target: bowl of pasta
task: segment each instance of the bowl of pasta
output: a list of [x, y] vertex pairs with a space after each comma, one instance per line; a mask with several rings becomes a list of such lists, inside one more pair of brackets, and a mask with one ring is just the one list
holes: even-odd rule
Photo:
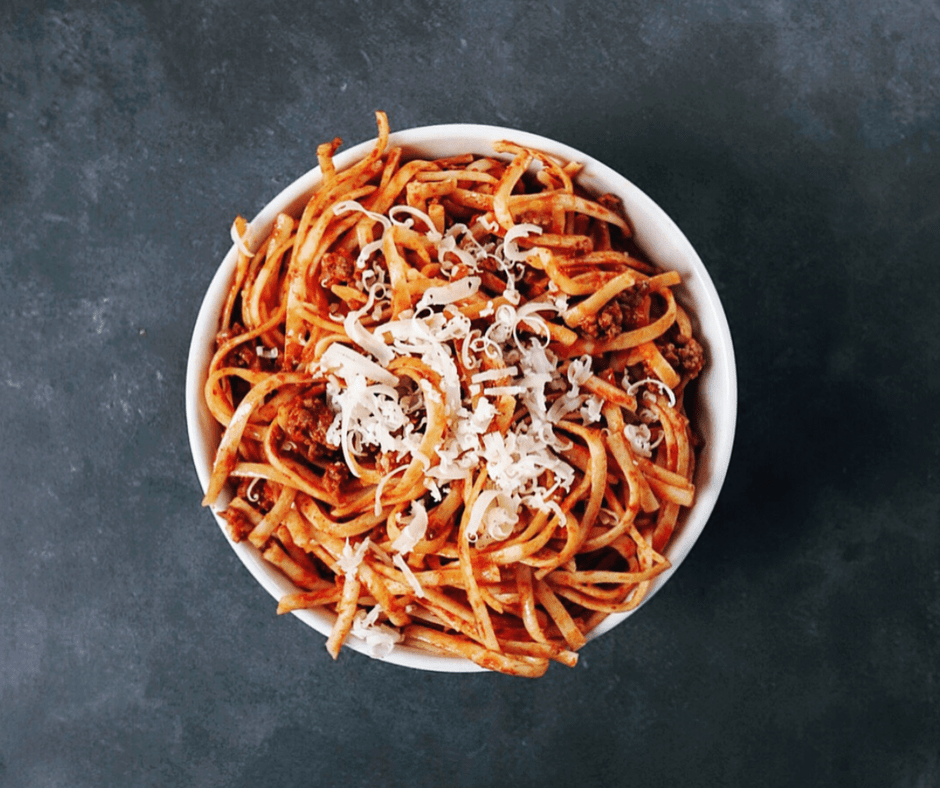
[[716, 503], [730, 459], [738, 404], [732, 339], [718, 294], [700, 257], [672, 220], [634, 184], [593, 158], [554, 140], [501, 127], [453, 124], [391, 132], [385, 114], [378, 112], [378, 137], [344, 151], [338, 138], [317, 147], [318, 165], [281, 192], [250, 221], [237, 217], [231, 226], [232, 244], [211, 281], [196, 319], [187, 367], [186, 411], [193, 457], [206, 505], [244, 565], [277, 602], [277, 613], [292, 613], [321, 634], [335, 659], [345, 647], [391, 663], [435, 672], [493, 671], [536, 678], [553, 662], [574, 667], [581, 647], [626, 620], [674, 575], [701, 533]]

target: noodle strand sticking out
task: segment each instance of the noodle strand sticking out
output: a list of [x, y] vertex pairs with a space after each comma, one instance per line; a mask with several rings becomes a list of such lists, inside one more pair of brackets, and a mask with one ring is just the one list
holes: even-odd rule
[[326, 647], [335, 658], [349, 637], [359, 638], [379, 657], [401, 644], [467, 658], [488, 669], [524, 676], [542, 675], [551, 660], [572, 666], [589, 633], [608, 615], [637, 607], [655, 577], [670, 566], [664, 553], [683, 509], [694, 501], [692, 433], [684, 411], [685, 389], [703, 366], [703, 352], [673, 291], [680, 278], [645, 261], [632, 239], [629, 220], [613, 195], [591, 196], [577, 187], [578, 166], [506, 141], [496, 146], [501, 155], [408, 161], [389, 142], [387, 118], [378, 112], [379, 140], [367, 156], [344, 171], [333, 166], [338, 139], [317, 148], [324, 181], [298, 217], [279, 216], [268, 238], [254, 238], [252, 227], [239, 218], [231, 230], [240, 254], [204, 390], [208, 406], [224, 431], [204, 503], [215, 505], [226, 486], [234, 495], [222, 513], [234, 541], [248, 539], [298, 587], [279, 604], [279, 612], [322, 607], [336, 615]]

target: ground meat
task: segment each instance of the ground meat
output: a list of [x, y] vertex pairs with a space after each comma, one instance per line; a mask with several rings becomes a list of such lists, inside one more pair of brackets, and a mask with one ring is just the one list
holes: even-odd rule
[[249, 518], [243, 513], [237, 509], [232, 508], [228, 508], [220, 514], [228, 524], [231, 537], [235, 542], [240, 542], [247, 538], [254, 527]]
[[604, 207], [622, 217], [626, 219], [626, 213], [621, 198], [612, 193], [607, 193], [597, 197], [597, 202]]
[[[227, 365], [250, 370], [271, 372], [280, 368], [280, 361], [277, 357], [273, 359], [266, 357], [259, 356], [257, 350], [261, 340], [255, 339], [238, 344], [227, 355]], [[220, 347], [230, 340], [245, 333], [244, 327], [237, 323], [233, 323], [229, 328], [219, 332], [216, 336], [216, 347]]]
[[343, 462], [330, 462], [324, 469], [323, 482], [327, 491], [337, 496], [344, 485], [350, 478], [350, 472], [348, 466]]
[[215, 338], [216, 344], [216, 350], [224, 344], [230, 339], [244, 332], [244, 330], [240, 325], [236, 324], [228, 328], [222, 330], [217, 333]]
[[681, 369], [691, 378], [696, 378], [701, 371], [704, 365], [704, 350], [700, 344], [694, 339], [689, 339], [685, 345], [680, 346], [678, 351]]
[[335, 285], [352, 285], [355, 280], [355, 267], [353, 262], [343, 254], [337, 253], [326, 253], [321, 260], [322, 274], [321, 282], [323, 286], [328, 289]]
[[237, 489], [237, 495], [263, 514], [271, 510], [275, 504], [276, 500], [270, 486], [265, 480], [261, 479], [248, 478], [242, 480]]
[[[608, 193], [597, 198], [597, 202], [602, 206], [629, 223], [629, 221], [622, 200], [614, 194]], [[612, 225], [606, 225], [612, 236], [624, 240], [622, 231], [618, 226]]]
[[586, 317], [580, 324], [581, 330], [589, 336], [605, 341], [643, 325], [645, 321], [643, 305], [649, 293], [649, 283], [644, 280], [624, 290], [602, 308], [597, 314]]
[[704, 366], [704, 351], [702, 347], [693, 337], [683, 341], [675, 338], [663, 338], [656, 341], [656, 345], [666, 361], [681, 374], [687, 375], [691, 379], [696, 378]]
[[339, 447], [327, 440], [327, 433], [334, 419], [334, 414], [325, 401], [322, 395], [309, 390], [306, 394], [293, 400], [279, 409], [277, 417], [278, 424], [284, 433], [284, 447], [310, 461], [331, 457]]
[[679, 367], [679, 360], [677, 346], [671, 341], [665, 341], [660, 338], [655, 343], [659, 351], [668, 364], [675, 369]]
[[[236, 345], [227, 355], [227, 365], [247, 369], [258, 371], [262, 369], [262, 360], [255, 351], [253, 343], [249, 341]], [[229, 328], [219, 332], [216, 337], [216, 346], [220, 347], [232, 339], [245, 333], [245, 329], [238, 323], [234, 323]]]

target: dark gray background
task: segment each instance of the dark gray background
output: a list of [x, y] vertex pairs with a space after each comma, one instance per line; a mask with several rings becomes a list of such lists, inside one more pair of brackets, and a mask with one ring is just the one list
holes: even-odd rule
[[[2, 3], [0, 11], [0, 786], [167, 786], [796, 785], [940, 786], [940, 573], [938, 261], [940, 250], [940, 6], [936, 1], [728, 2], [359, 2]], [[375, 108], [387, 110], [394, 128], [457, 121], [502, 124], [554, 137], [605, 161], [639, 185], [673, 216], [702, 255], [725, 302], [739, 361], [740, 409], [735, 453], [721, 500], [705, 533], [674, 580], [628, 624], [588, 646], [575, 670], [555, 666], [538, 682], [487, 675], [426, 674], [376, 663], [351, 651], [332, 663], [322, 637], [275, 607], [234, 556], [201, 501], [185, 432], [183, 397], [188, 338], [204, 291], [228, 245], [232, 217], [252, 214], [315, 161], [315, 145], [338, 134], [351, 144], [373, 137]]]

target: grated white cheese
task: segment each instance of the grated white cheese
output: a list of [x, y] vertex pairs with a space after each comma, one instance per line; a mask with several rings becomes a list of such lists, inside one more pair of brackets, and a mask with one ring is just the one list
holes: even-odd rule
[[491, 488], [480, 493], [471, 509], [466, 531], [467, 539], [479, 546], [506, 539], [512, 534], [514, 526], [519, 522], [518, 510], [522, 499]]
[[436, 481], [426, 475], [424, 479], [424, 486], [429, 492], [433, 501], [436, 503], [440, 503], [443, 499], [444, 494]]
[[474, 383], [478, 383], [486, 381], [496, 380], [508, 376], [512, 376], [518, 373], [518, 367], [513, 366], [503, 369], [494, 369], [473, 374], [470, 379]]
[[324, 351], [319, 361], [319, 369], [323, 372], [333, 372], [349, 382], [352, 378], [362, 377], [391, 385], [397, 384], [398, 378], [383, 367], [347, 346], [335, 341]]
[[352, 635], [362, 640], [366, 643], [368, 653], [372, 658], [383, 659], [389, 655], [396, 644], [403, 640], [403, 636], [397, 629], [377, 622], [382, 610], [381, 605], [376, 605], [368, 613], [364, 610], [359, 610], [354, 617], [351, 630]]
[[481, 282], [480, 277], [470, 276], [453, 281], [446, 285], [431, 287], [425, 291], [416, 308], [416, 312], [420, 312], [423, 307], [438, 305], [451, 304], [472, 297], [479, 289]]
[[231, 225], [230, 234], [234, 245], [238, 248], [239, 252], [249, 258], [253, 257], [255, 253], [251, 250], [250, 245], [254, 240], [253, 235], [253, 228], [251, 222], [247, 223], [244, 235], [240, 235], [237, 228], [237, 220]]
[[368, 286], [368, 296], [366, 304], [360, 309], [350, 311], [343, 320], [344, 328], [349, 338], [377, 359], [380, 364], [387, 366], [394, 359], [394, 353], [385, 343], [382, 339], [377, 337], [362, 325], [361, 318], [371, 310], [380, 314], [382, 310], [382, 304], [377, 302], [384, 299], [387, 294], [387, 288], [382, 280], [377, 279]]
[[399, 205], [392, 207], [389, 211], [389, 217], [393, 223], [408, 228], [414, 227], [414, 219], [396, 220], [397, 215], [402, 213], [410, 215], [421, 220], [427, 226], [426, 237], [433, 242], [437, 242], [442, 240], [442, 236], [437, 230], [432, 220], [428, 214], [412, 206], [406, 205]]
[[396, 553], [393, 557], [393, 563], [402, 573], [417, 597], [422, 598], [425, 596], [425, 591], [411, 569], [407, 564], [402, 554]]
[[600, 421], [602, 415], [602, 411], [605, 401], [600, 397], [596, 395], [589, 395], [585, 400], [580, 410], [583, 424], [588, 425]]
[[635, 395], [641, 386], [648, 384], [658, 387], [668, 398], [671, 406], [675, 406], [676, 400], [674, 392], [663, 382], [655, 378], [645, 378], [636, 382], [629, 384], [627, 373], [624, 374], [623, 384], [628, 394]]
[[547, 413], [547, 420], [554, 425], [566, 415], [579, 409], [582, 405], [586, 398], [568, 391], [556, 399], [552, 406]]
[[260, 498], [255, 488], [258, 482], [263, 480], [259, 477], [255, 477], [249, 484], [244, 496], [250, 501], [255, 503], [259, 502]]
[[355, 578], [358, 572], [358, 569], [370, 545], [370, 541], [369, 537], [365, 537], [354, 549], [347, 538], [341, 554], [337, 561], [337, 568], [350, 579]]
[[524, 393], [527, 389], [523, 386], [497, 386], [484, 389], [484, 394], [490, 396], [512, 396]]
[[402, 554], [410, 553], [419, 542], [424, 539], [429, 522], [426, 508], [421, 501], [416, 500], [412, 502], [410, 518], [398, 537], [392, 542], [391, 549], [396, 552]]
[[[538, 225], [514, 225], [500, 242], [480, 243], [468, 227], [456, 223], [441, 236], [426, 213], [408, 206], [397, 206], [385, 217], [349, 200], [336, 206], [336, 212], [360, 211], [387, 232], [396, 224], [422, 231], [436, 254], [442, 275], [451, 281], [427, 289], [412, 309], [406, 309], [390, 321], [390, 291], [381, 253], [382, 238], [365, 246], [357, 259], [357, 288], [367, 296], [366, 306], [335, 317], [361, 352], [338, 342], [330, 345], [310, 371], [327, 378], [327, 401], [336, 414], [326, 438], [341, 449], [354, 473], [352, 458], [372, 448], [393, 459], [393, 470], [381, 478], [376, 491], [376, 511], [380, 514], [383, 489], [417, 457], [425, 467], [424, 485], [436, 502], [442, 499], [441, 486], [469, 478], [478, 467], [485, 466], [488, 480], [471, 512], [471, 535], [477, 546], [509, 538], [520, 521], [521, 508], [549, 512], [564, 524], [566, 517], [555, 498], [569, 490], [576, 477], [575, 469], [558, 455], [572, 443], [553, 429], [558, 420], [579, 409], [585, 423], [599, 420], [603, 399], [579, 391], [592, 374], [589, 355], [569, 361], [566, 375], [549, 347], [551, 336], [544, 314], [567, 310], [567, 297], [554, 291], [523, 305], [516, 284], [532, 251], [519, 248], [518, 239], [543, 232]], [[429, 519], [423, 502], [415, 502], [389, 554], [372, 546], [382, 560], [399, 567], [418, 596], [424, 593], [405, 559], [425, 534]], [[490, 276], [501, 274], [506, 281], [501, 305], [489, 300], [479, 316], [491, 318], [485, 331], [478, 330], [456, 306], [481, 292], [480, 264], [486, 261]], [[441, 401], [448, 424], [432, 458], [420, 454], [428, 404]], [[399, 356], [419, 359], [441, 377], [439, 384], [396, 377], [387, 368]], [[513, 395], [528, 410], [528, 419], [513, 421], [506, 433], [490, 430], [498, 412], [494, 398]], [[549, 472], [554, 480], [550, 488], [543, 483]], [[490, 368], [480, 371], [484, 356]]]
[[506, 232], [502, 245], [504, 257], [508, 260], [514, 262], [522, 262], [526, 260], [531, 253], [531, 250], [521, 250], [518, 246], [517, 242], [519, 238], [526, 237], [531, 234], [541, 235], [543, 230], [539, 225], [528, 223], [514, 225], [511, 229]]
[[657, 447], [663, 438], [662, 432], [656, 441], [651, 442], [652, 435], [649, 426], [644, 423], [639, 425], [627, 424], [624, 428], [624, 435], [630, 444], [634, 452], [640, 456], [648, 458], [652, 456], [652, 450]]
[[490, 220], [485, 216], [483, 216], [478, 219], [480, 224], [488, 233], [495, 234], [499, 232], [501, 228], [498, 222], [494, 220]]
[[572, 387], [574, 393], [577, 393], [578, 387], [589, 380], [592, 375], [592, 360], [590, 356], [585, 355], [577, 359], [572, 360], [569, 365], [567, 375], [569, 381]]
[[438, 259], [441, 264], [443, 273], [449, 274], [453, 273], [453, 265], [450, 260], [450, 256], [456, 257], [459, 265], [466, 267], [470, 271], [476, 273], [479, 269], [477, 258], [469, 251], [459, 246], [456, 235], [458, 227], [466, 232], [466, 226], [456, 224], [438, 244]]
[[384, 475], [376, 487], [375, 495], [374, 514], [378, 517], [382, 511], [382, 496], [385, 488], [391, 479], [395, 476], [407, 471], [409, 465], [401, 465]]
[[376, 212], [371, 211], [367, 209], [358, 202], [354, 200], [345, 200], [336, 203], [333, 207], [333, 211], [334, 215], [341, 215], [350, 211], [357, 211], [362, 213], [383, 226], [383, 232], [391, 227], [392, 222], [390, 218]]

